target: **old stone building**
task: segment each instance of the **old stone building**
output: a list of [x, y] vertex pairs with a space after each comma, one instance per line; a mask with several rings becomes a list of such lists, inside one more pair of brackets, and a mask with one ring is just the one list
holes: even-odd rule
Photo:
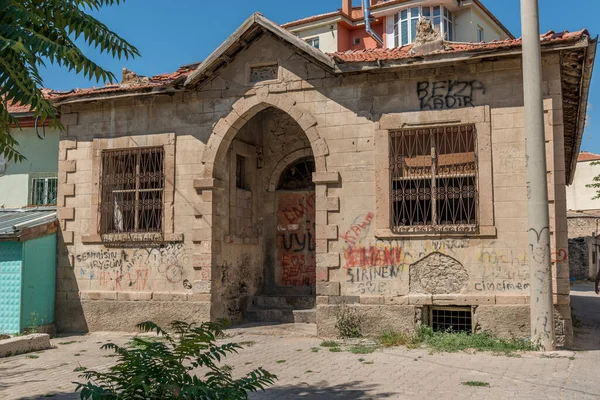
[[[201, 64], [184, 67], [174, 73], [144, 79], [128, 73], [125, 82], [100, 89], [51, 94], [60, 107], [65, 130], [60, 143], [58, 212], [61, 226], [58, 275], [57, 323], [60, 330], [124, 330], [145, 319], [164, 323], [174, 319], [201, 321], [223, 317], [233, 320], [315, 321], [323, 335], [335, 335], [336, 316], [341, 304], [359, 310], [366, 335], [384, 327], [411, 331], [419, 322], [465, 330], [487, 330], [502, 336], [529, 336], [529, 287], [522, 72], [519, 40], [474, 44], [446, 42], [425, 51], [414, 46], [325, 54], [256, 13]], [[543, 34], [543, 79], [553, 255], [567, 248], [565, 184], [572, 178], [581, 138], [596, 43], [586, 31]], [[570, 336], [569, 267], [557, 257], [553, 266], [557, 332], [563, 341]]]

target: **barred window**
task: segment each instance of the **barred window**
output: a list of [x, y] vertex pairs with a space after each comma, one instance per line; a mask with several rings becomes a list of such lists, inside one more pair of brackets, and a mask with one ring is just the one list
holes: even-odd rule
[[121, 233], [131, 233], [162, 232], [163, 224], [163, 197], [165, 176], [164, 175], [164, 149], [160, 147], [120, 150], [103, 150], [101, 156], [102, 160], [101, 183], [100, 228], [100, 234]]
[[478, 199], [476, 177], [477, 167], [475, 148], [476, 134], [474, 125], [454, 125], [456, 126], [409, 129], [390, 132], [391, 230], [396, 233], [409, 232], [475, 232], [477, 228], [477, 205]]
[[55, 206], [57, 203], [57, 197], [58, 179], [55, 173], [47, 176], [37, 175], [32, 175], [30, 182], [30, 205], [37, 206]]

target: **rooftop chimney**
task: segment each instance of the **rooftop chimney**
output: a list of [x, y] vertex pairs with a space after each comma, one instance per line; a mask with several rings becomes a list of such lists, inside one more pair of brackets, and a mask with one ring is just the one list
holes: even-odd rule
[[347, 15], [350, 16], [352, 11], [352, 0], [342, 0], [342, 12]]

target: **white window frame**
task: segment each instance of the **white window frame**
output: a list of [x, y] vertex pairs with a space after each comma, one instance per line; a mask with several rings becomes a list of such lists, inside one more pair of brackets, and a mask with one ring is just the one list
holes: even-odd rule
[[[440, 5], [436, 6], [414, 6], [405, 8], [396, 13], [391, 17], [392, 23], [391, 37], [393, 38], [389, 47], [401, 47], [413, 43], [416, 37], [416, 27], [417, 23], [420, 18], [426, 18], [432, 21], [433, 26], [439, 30], [443, 38], [450, 41], [454, 40], [455, 33], [454, 18], [454, 14], [444, 6]], [[405, 41], [402, 34], [402, 26], [406, 23], [407, 35], [407, 40]], [[439, 9], [439, 14], [435, 15], [436, 9]], [[406, 13], [404, 18], [402, 13]]]
[[[55, 173], [39, 173], [35, 174], [31, 174], [29, 181], [29, 205], [36, 206], [47, 206], [56, 205], [56, 198], [54, 203], [49, 203], [49, 188], [50, 186], [49, 181], [54, 179], [56, 189], [58, 186], [58, 175]], [[36, 185], [36, 181], [42, 181], [43, 187], [43, 194], [44, 200], [42, 204], [34, 204], [35, 197], [34, 192]]]
[[[320, 37], [318, 36], [314, 37], [313, 37], [305, 39], [305, 42], [311, 46], [317, 49], [320, 49]], [[316, 41], [316, 45], [315, 47], [315, 43]]]

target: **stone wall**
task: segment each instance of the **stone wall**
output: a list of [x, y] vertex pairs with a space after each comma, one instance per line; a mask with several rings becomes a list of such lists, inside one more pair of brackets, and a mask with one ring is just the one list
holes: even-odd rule
[[[206, 86], [197, 91], [62, 106], [62, 118], [67, 130], [61, 141], [59, 209], [63, 240], [60, 252], [57, 319], [63, 328], [70, 317], [85, 322], [105, 307], [93, 302], [129, 301], [127, 314], [110, 307], [114, 322], [143, 319], [149, 308], [160, 310], [150, 299], [196, 302], [194, 319], [238, 315], [244, 307], [244, 298], [260, 291], [260, 280], [274, 279], [263, 271], [276, 260], [272, 250], [276, 233], [274, 187], [283, 168], [302, 154], [315, 157], [315, 211], [317, 316], [320, 334], [331, 334], [333, 310], [341, 300], [377, 311], [396, 304], [403, 321], [408, 321], [416, 308], [431, 305], [457, 305], [505, 308], [525, 306], [529, 300], [527, 209], [522, 72], [519, 58], [464, 63], [434, 68], [413, 67], [396, 71], [333, 76], [266, 34], [230, 63]], [[480, 227], [477, 234], [398, 235], [389, 233], [389, 178], [387, 134], [390, 129], [434, 124], [476, 124]], [[172, 211], [166, 215], [166, 227], [172, 227], [164, 243], [155, 248], [105, 248], [94, 229], [98, 183], [91, 157], [100, 151], [100, 137], [111, 147], [123, 143], [138, 147], [149, 134], [164, 137], [173, 147], [172, 173], [174, 177]], [[564, 159], [560, 73], [557, 55], [545, 55], [543, 75], [551, 223], [555, 302], [561, 308], [569, 306], [569, 271], [566, 258], [567, 238]], [[255, 172], [251, 235], [230, 235], [232, 200], [240, 197], [231, 194], [232, 150], [238, 148], [263, 159], [263, 167]], [[156, 254], [161, 249], [178, 249], [183, 255], [164, 265], [147, 263], [148, 280], [138, 279], [134, 253]], [[275, 62], [279, 63], [279, 81], [250, 85], [245, 79], [250, 64]], [[99, 273], [92, 274], [86, 254], [112, 252]], [[481, 318], [480, 327], [485, 330], [500, 329], [493, 318]], [[230, 290], [241, 285], [251, 288], [246, 294]], [[65, 315], [66, 305], [72, 309], [83, 308], [83, 312]], [[257, 274], [250, 279], [244, 265]], [[168, 273], [174, 264], [176, 280]]]

